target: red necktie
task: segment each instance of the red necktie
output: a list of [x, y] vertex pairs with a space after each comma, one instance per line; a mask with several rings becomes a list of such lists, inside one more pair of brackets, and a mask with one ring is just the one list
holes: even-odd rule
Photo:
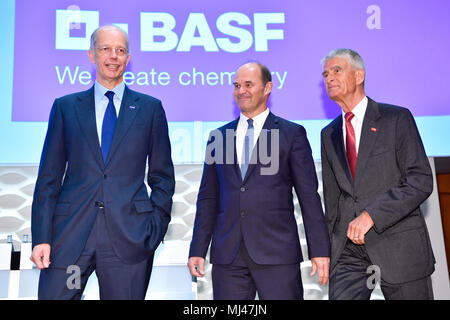
[[357, 160], [356, 142], [354, 129], [351, 123], [351, 121], [354, 116], [355, 115], [351, 112], [347, 112], [345, 115], [346, 135], [346, 152], [348, 161], [353, 178], [354, 180], [355, 176], [355, 172]]

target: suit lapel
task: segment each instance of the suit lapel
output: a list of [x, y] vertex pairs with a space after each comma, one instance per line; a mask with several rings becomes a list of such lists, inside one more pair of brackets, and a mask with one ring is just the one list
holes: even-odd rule
[[119, 114], [111, 145], [105, 164], [106, 167], [117, 149], [122, 139], [125, 135], [129, 128], [133, 122], [139, 110], [139, 106], [135, 103], [139, 100], [139, 97], [133, 94], [134, 93], [125, 86], [122, 102], [120, 107]]
[[355, 184], [357, 183], [366, 165], [368, 159], [377, 137], [377, 133], [379, 125], [378, 120], [381, 116], [379, 112], [378, 106], [375, 101], [369, 98], [368, 103], [363, 122], [360, 139], [358, 153], [357, 163], [355, 173]]
[[345, 150], [343, 139], [342, 119], [342, 115], [337, 118], [333, 127], [333, 131], [331, 134], [331, 138], [335, 153], [336, 157], [337, 157], [345, 177], [344, 179], [339, 179], [343, 184], [347, 186], [347, 189], [350, 193], [353, 188], [353, 178], [352, 178]]
[[[224, 138], [224, 154], [225, 156], [224, 163], [228, 165], [230, 164], [234, 173], [236, 177], [240, 181], [242, 181], [241, 173], [238, 161], [236, 149], [236, 133], [237, 127], [239, 120], [239, 118], [232, 122], [224, 128], [222, 134]], [[232, 150], [228, 145], [230, 137], [228, 136], [227, 135], [227, 130], [232, 130], [233, 134], [233, 140], [232, 138], [233, 143]], [[230, 151], [233, 150], [233, 160], [231, 164], [227, 161], [226, 156], [227, 158], [227, 151]]]
[[98, 163], [100, 167], [103, 167], [103, 162], [97, 129], [96, 124], [95, 106], [94, 91], [94, 86], [88, 90], [81, 93], [76, 97], [75, 105], [75, 112], [77, 116], [79, 124], [87, 142], [93, 154], [95, 159]]
[[[268, 115], [261, 131], [261, 133], [264, 129], [267, 133], [267, 140], [266, 142], [268, 146], [266, 147], [270, 148], [271, 136], [270, 134], [272, 129], [279, 129], [279, 123], [277, 117], [271, 112], [270, 111]], [[250, 158], [251, 160], [243, 182], [244, 184], [248, 178], [259, 164], [258, 154], [258, 150], [260, 146], [259, 141], [260, 134], [257, 139], [255, 146], [252, 151], [251, 157]], [[269, 148], [267, 152], [271, 152]]]

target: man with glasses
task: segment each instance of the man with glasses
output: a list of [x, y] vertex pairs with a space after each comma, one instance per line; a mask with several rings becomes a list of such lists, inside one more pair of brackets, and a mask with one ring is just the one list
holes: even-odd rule
[[[38, 295], [38, 299], [80, 299], [89, 276], [95, 270], [99, 281], [100, 299], [144, 299], [151, 274], [154, 252], [165, 235], [169, 223], [175, 182], [167, 122], [161, 102], [154, 98], [131, 90], [123, 83], [123, 73], [130, 59], [127, 33], [115, 26], [103, 26], [93, 32], [88, 53], [91, 62], [95, 64], [97, 77], [95, 85], [87, 91], [71, 94], [55, 100], [50, 115], [32, 206], [32, 231], [33, 251], [31, 259], [41, 271]], [[152, 191], [150, 197], [144, 182], [147, 160], [148, 164], [147, 182]]]

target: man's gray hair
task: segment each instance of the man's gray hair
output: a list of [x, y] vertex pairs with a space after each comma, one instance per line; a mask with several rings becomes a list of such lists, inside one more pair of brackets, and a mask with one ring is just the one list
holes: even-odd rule
[[126, 41], [126, 43], [127, 55], [129, 52], [129, 40], [127, 32], [126, 32], [121, 28], [117, 26], [113, 25], [103, 25], [105, 26], [101, 26], [94, 30], [91, 36], [90, 41], [90, 49], [92, 52], [95, 47], [97, 39], [97, 36], [98, 32], [104, 29], [109, 28], [113, 28], [118, 30], [122, 32], [125, 37]]
[[355, 70], [357, 70], [361, 69], [365, 71], [364, 63], [361, 57], [358, 53], [353, 50], [345, 48], [340, 48], [330, 51], [321, 61], [322, 67], [325, 63], [325, 62], [329, 60], [337, 57], [342, 58], [346, 58], [350, 61], [350, 66]]

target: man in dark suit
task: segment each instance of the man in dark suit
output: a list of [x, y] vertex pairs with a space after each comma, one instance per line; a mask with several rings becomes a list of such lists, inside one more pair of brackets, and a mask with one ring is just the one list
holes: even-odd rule
[[337, 49], [330, 52], [323, 60], [323, 77], [328, 95], [341, 106], [343, 113], [322, 130], [321, 140], [322, 152], [322, 168], [326, 217], [331, 239], [331, 264], [329, 294], [330, 299], [369, 299], [376, 279], [381, 279], [381, 289], [386, 299], [433, 299], [430, 276], [434, 269], [434, 258], [426, 225], [420, 207], [433, 190], [432, 173], [413, 116], [406, 108], [376, 102], [366, 96], [364, 90], [365, 71], [363, 62], [359, 54], [349, 49]]
[[[130, 58], [127, 34], [116, 26], [103, 26], [92, 33], [89, 57], [96, 67], [97, 79], [95, 85], [87, 91], [71, 94], [55, 100], [50, 115], [32, 206], [32, 234], [33, 250], [31, 260], [41, 269], [38, 295], [39, 299], [80, 299], [89, 276], [95, 270], [99, 281], [100, 299], [144, 299], [150, 278], [154, 252], [163, 238], [169, 223], [175, 182], [166, 117], [160, 101], [152, 97], [131, 90], [123, 83], [123, 73]], [[150, 198], [144, 183], [147, 159], [148, 163], [147, 182], [151, 189]]]
[[259, 299], [303, 299], [303, 292], [299, 263], [303, 260], [294, 211], [292, 188], [294, 187], [298, 196], [307, 237], [308, 255], [312, 262], [312, 276], [318, 270], [320, 284], [325, 285], [328, 281], [329, 253], [329, 239], [319, 196], [317, 192], [318, 184], [310, 147], [303, 127], [276, 116], [267, 109], [267, 101], [272, 88], [271, 73], [265, 66], [254, 62], [241, 66], [236, 73], [234, 95], [241, 112], [239, 118], [212, 132], [209, 142], [207, 155], [197, 201], [197, 209], [188, 265], [193, 276], [199, 277], [204, 276], [204, 260], [211, 240], [210, 260], [213, 265], [212, 276], [214, 299], [254, 299], [257, 291]]

